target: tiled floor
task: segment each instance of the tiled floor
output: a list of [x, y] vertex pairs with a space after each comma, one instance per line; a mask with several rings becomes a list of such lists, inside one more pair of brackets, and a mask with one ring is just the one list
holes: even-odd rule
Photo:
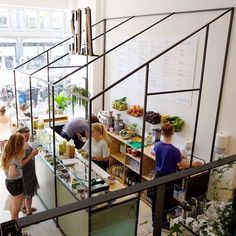
[[[151, 208], [148, 206], [143, 202], [142, 201], [140, 205], [139, 218], [139, 223], [138, 236], [151, 236], [153, 228], [152, 227], [151, 212]], [[30, 232], [32, 236], [48, 236], [46, 235], [55, 236], [60, 236], [62, 235], [52, 220], [44, 222], [23, 229], [23, 232]], [[8, 210], [8, 206], [10, 197], [5, 187], [4, 180], [5, 182], [5, 176], [2, 170], [0, 170], [0, 204], [0, 222], [4, 222], [5, 221], [10, 220], [10, 215]], [[33, 206], [37, 208], [39, 212], [45, 210], [44, 206], [42, 204], [38, 198], [39, 197], [34, 197], [33, 200]], [[22, 212], [19, 217], [23, 217], [25, 216]], [[167, 233], [163, 232], [162, 234], [163, 236], [167, 235]]]
[[[43, 222], [39, 224], [33, 225], [22, 230], [24, 232], [28, 232], [33, 236], [45, 236], [49, 235], [52, 236], [62, 236], [62, 235], [52, 220], [44, 222]], [[4, 222], [10, 220], [10, 215], [8, 210], [8, 206], [10, 197], [5, 187], [4, 180], [5, 182], [5, 176], [2, 170], [0, 170], [0, 187], [1, 191], [0, 196], [0, 222]], [[45, 210], [45, 209], [40, 201], [37, 197], [33, 197], [33, 206], [37, 208], [39, 213], [39, 211], [41, 211]], [[25, 214], [21, 213], [20, 216], [21, 217], [25, 216]]]

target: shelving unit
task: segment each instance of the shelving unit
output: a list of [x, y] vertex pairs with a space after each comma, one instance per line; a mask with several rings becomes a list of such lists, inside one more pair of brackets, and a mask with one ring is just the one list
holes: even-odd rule
[[[111, 140], [110, 149], [111, 155], [110, 153], [109, 165], [109, 169], [111, 169], [113, 165], [114, 166], [118, 166], [118, 168], [122, 168], [125, 170], [123, 174], [123, 178], [118, 177], [114, 174], [117, 178], [123, 184], [128, 184], [127, 182], [127, 178], [129, 174], [133, 174], [140, 175], [140, 171], [141, 153], [141, 149], [136, 149], [134, 148], [124, 139], [121, 136], [114, 133], [108, 132], [108, 136], [109, 135]], [[154, 170], [155, 166], [155, 156], [151, 154], [151, 148], [152, 147], [148, 146], [144, 148], [143, 163], [142, 169], [141, 171], [142, 177], [144, 181], [147, 181], [152, 179], [153, 178], [148, 175]], [[134, 156], [127, 151], [128, 147], [136, 150], [137, 152], [137, 156]], [[125, 152], [119, 150], [121, 145], [125, 145]]]

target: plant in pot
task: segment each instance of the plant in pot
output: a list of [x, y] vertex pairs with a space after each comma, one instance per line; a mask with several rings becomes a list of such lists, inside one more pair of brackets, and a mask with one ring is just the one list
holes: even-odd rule
[[57, 95], [56, 95], [54, 99], [55, 99], [55, 101], [57, 104], [57, 109], [58, 107], [57, 112], [59, 114], [63, 114], [63, 112], [68, 105], [68, 104], [70, 100], [71, 99], [66, 96], [65, 95], [63, 91], [62, 91]]
[[[72, 104], [73, 114], [74, 112], [74, 108], [76, 104], [80, 104], [78, 105], [86, 108], [88, 103], [89, 102], [85, 99], [81, 97], [89, 98], [90, 94], [88, 90], [85, 88], [74, 85], [72, 89]], [[79, 95], [83, 97], [76, 96]]]

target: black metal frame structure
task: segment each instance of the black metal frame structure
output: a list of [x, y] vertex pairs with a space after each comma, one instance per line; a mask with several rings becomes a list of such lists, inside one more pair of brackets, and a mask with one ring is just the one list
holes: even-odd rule
[[[102, 95], [103, 100], [102, 107], [104, 108], [105, 93], [140, 70], [145, 68], [145, 73], [144, 104], [143, 103], [144, 110], [142, 136], [142, 140], [144, 143], [145, 129], [145, 121], [148, 96], [165, 94], [191, 92], [198, 92], [198, 98], [193, 136], [193, 146], [191, 152], [190, 168], [192, 166], [198, 123], [201, 100], [204, 78], [208, 41], [210, 25], [225, 15], [230, 14], [227, 39], [225, 50], [219, 95], [215, 122], [210, 161], [213, 160], [215, 140], [218, 124], [224, 82], [226, 69], [227, 59], [229, 48], [231, 31], [233, 22], [234, 8], [221, 8], [219, 9], [208, 9], [192, 11], [187, 11], [175, 12], [156, 14], [125, 17], [109, 18], [101, 21], [93, 25], [94, 26], [103, 22], [104, 32], [93, 39], [94, 40], [102, 36], [104, 37], [102, 54], [89, 61], [87, 56], [87, 63], [81, 66], [74, 66], [78, 68], [53, 83], [50, 82], [49, 70], [53, 68], [52, 64], [68, 55], [68, 53], [49, 63], [49, 52], [52, 48], [38, 55], [39, 56], [46, 52], [47, 54], [47, 65], [35, 71], [29, 75], [30, 98], [31, 108], [31, 114], [33, 114], [32, 103], [31, 81], [35, 74], [41, 70], [47, 68], [49, 95], [50, 98], [50, 88], [51, 90], [53, 111], [52, 112], [52, 119], [54, 154], [55, 158], [55, 122], [54, 99], [54, 89], [58, 83], [64, 80], [73, 74], [84, 68], [87, 68], [87, 77], [88, 75], [88, 66], [101, 58], [103, 59], [103, 91], [88, 99], [89, 106], [88, 109], [88, 114], [91, 118], [93, 101]], [[201, 27], [191, 33], [174, 44], [121, 78], [111, 85], [105, 88], [106, 75], [105, 77], [106, 61], [106, 55], [127, 42], [169, 18], [177, 14], [185, 14], [203, 12], [209, 12], [211, 11], [223, 11], [216, 17]], [[156, 60], [180, 44], [205, 29], [205, 40], [202, 60], [200, 84], [198, 88], [188, 88], [180, 90], [156, 92], [154, 93], [148, 93], [149, 73], [149, 67], [150, 63]], [[57, 211], [57, 216], [67, 213], [74, 212], [73, 207], [78, 206], [75, 210], [83, 209], [79, 207], [88, 208], [99, 203], [99, 199], [104, 202], [117, 198], [123, 195], [131, 193], [138, 192], [140, 197], [141, 186], [146, 186], [142, 190], [159, 184], [161, 189], [159, 199], [162, 199], [164, 192], [163, 184], [168, 182], [174, 175], [176, 179], [188, 176], [186, 173], [197, 173], [201, 170], [210, 170], [209, 166], [214, 166], [214, 163], [210, 163], [203, 167], [186, 170], [181, 173], [175, 174], [152, 181], [149, 183], [142, 184], [120, 191], [122, 192], [116, 191], [113, 193], [105, 194], [109, 197], [101, 196], [94, 198], [89, 198], [82, 203], [70, 204], [70, 210], [68, 210], [69, 205], [53, 210], [49, 210], [42, 215], [44, 220], [55, 217]], [[110, 49], [106, 51], [106, 34], [111, 31], [130, 20], [134, 19], [136, 17], [156, 16], [158, 15], [163, 16], [163, 18], [129, 38]], [[114, 19], [125, 19], [125, 20], [108, 30], [106, 28], [106, 21]], [[161, 229], [161, 211], [158, 211], [157, 226], [154, 230], [154, 235], [160, 235]], [[141, 147], [140, 177], [139, 181], [141, 182], [143, 159], [143, 155], [144, 147]], [[16, 76], [16, 70], [37, 57], [37, 56], [14, 69], [14, 78], [15, 88], [17, 83]], [[89, 197], [91, 197], [91, 171], [89, 173]], [[19, 227], [29, 225], [29, 223], [20, 224], [21, 219], [17, 220]], [[156, 209], [162, 209], [162, 202], [158, 201]], [[52, 47], [54, 48], [69, 40], [70, 38]], [[91, 170], [91, 156], [90, 154], [89, 162], [89, 169]], [[91, 122], [89, 125], [90, 130], [89, 135], [91, 139]], [[91, 141], [89, 147], [89, 148], [91, 154]], [[36, 216], [32, 216], [32, 219], [37, 219]], [[89, 231], [90, 233], [91, 226], [89, 222]], [[30, 223], [35, 223], [36, 221], [31, 220]], [[18, 117], [18, 108], [16, 108], [17, 112], [17, 119]], [[162, 182], [162, 178], [167, 181]], [[17, 95], [16, 98], [16, 105], [17, 103]], [[51, 104], [49, 99], [49, 106]], [[56, 187], [56, 180], [55, 182], [55, 189]]]
[[[62, 206], [57, 208], [51, 209], [18, 219], [14, 221], [11, 221], [0, 224], [1, 236], [8, 236], [8, 232], [12, 236], [20, 236], [21, 228], [22, 228], [45, 221], [85, 209], [98, 205], [105, 202], [109, 202], [116, 199], [133, 194], [134, 193], [139, 193], [143, 191], [156, 186], [159, 193], [159, 199], [164, 199], [165, 190], [165, 185], [168, 183], [178, 179], [181, 179], [204, 172], [209, 171], [213, 169], [236, 161], [236, 155], [232, 155], [223, 159], [217, 160], [198, 167], [192, 168], [175, 173], [165, 176], [151, 180], [152, 181], [143, 182], [133, 186], [98, 196]], [[155, 227], [154, 229], [153, 236], [161, 236], [161, 227]], [[158, 207], [164, 203], [159, 200], [157, 205], [159, 216], [162, 213]], [[162, 222], [157, 217], [157, 224]]]

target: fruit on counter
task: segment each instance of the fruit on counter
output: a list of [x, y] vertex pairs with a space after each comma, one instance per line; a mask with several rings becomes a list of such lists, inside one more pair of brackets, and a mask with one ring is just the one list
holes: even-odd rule
[[161, 115], [159, 113], [152, 111], [148, 111], [146, 115], [146, 121], [154, 125], [157, 124], [159, 124], [161, 121]]
[[171, 123], [169, 124], [173, 125], [174, 131], [177, 132], [181, 131], [183, 127], [184, 123], [184, 121], [180, 118], [177, 116], [173, 116], [166, 118], [164, 123]]
[[127, 103], [126, 101], [127, 97], [122, 97], [124, 98], [118, 99], [113, 101], [112, 106], [113, 108], [121, 111], [127, 110]]
[[143, 115], [143, 109], [139, 106], [141, 105], [135, 105], [131, 106], [128, 110], [128, 114], [132, 116], [138, 117]]
[[164, 124], [166, 121], [166, 119], [170, 117], [168, 114], [165, 114], [161, 115], [161, 120]]

